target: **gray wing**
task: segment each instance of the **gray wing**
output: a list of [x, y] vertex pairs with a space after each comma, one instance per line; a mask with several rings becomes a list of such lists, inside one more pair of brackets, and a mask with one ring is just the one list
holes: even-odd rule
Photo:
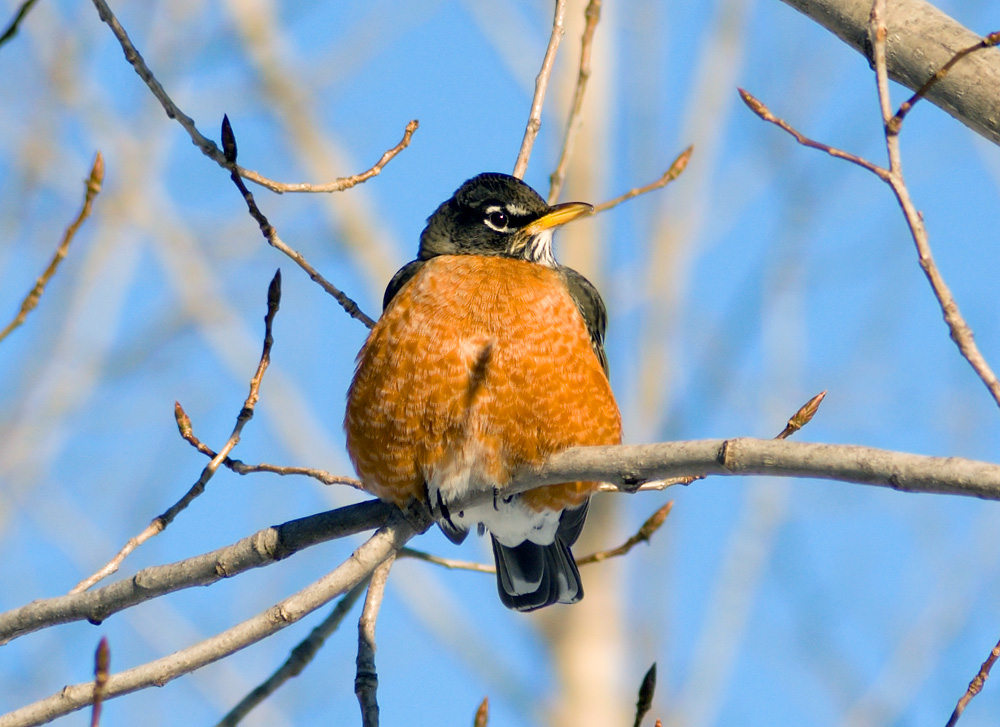
[[390, 281], [385, 291], [383, 301], [383, 311], [387, 308], [392, 300], [399, 291], [418, 271], [426, 261], [424, 260], [413, 260], [398, 270]]
[[597, 356], [606, 375], [608, 375], [608, 364], [604, 348], [604, 341], [607, 324], [607, 315], [606, 308], [600, 295], [595, 287], [582, 275], [571, 268], [564, 266], [560, 266], [560, 271], [571, 295], [586, 324], [591, 341], [592, 348]]

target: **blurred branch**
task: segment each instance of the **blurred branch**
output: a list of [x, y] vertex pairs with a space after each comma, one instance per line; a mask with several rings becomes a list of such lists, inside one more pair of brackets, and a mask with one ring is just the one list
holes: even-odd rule
[[341, 598], [326, 618], [311, 631], [309, 636], [298, 644], [292, 651], [287, 660], [266, 680], [253, 690], [217, 723], [216, 727], [234, 727], [254, 708], [291, 678], [298, 676], [311, 661], [327, 639], [340, 625], [370, 581], [364, 578]]
[[257, 205], [253, 195], [243, 182], [236, 162], [238, 149], [235, 136], [227, 116], [224, 115], [222, 125], [222, 140], [225, 157], [225, 165], [230, 171], [232, 180], [241, 193], [248, 207], [248, 211], [257, 223], [268, 244], [284, 253], [294, 261], [316, 282], [337, 301], [350, 316], [360, 321], [371, 330], [375, 322], [359, 308], [355, 301], [341, 291], [328, 281], [297, 251], [286, 245], [279, 237], [276, 230], [269, 222]]
[[376, 500], [364, 502], [294, 520], [261, 530], [232, 544], [207, 553], [170, 564], [145, 568], [130, 577], [93, 590], [34, 601], [24, 606], [0, 614], [0, 645], [26, 634], [54, 625], [84, 620], [97, 624], [114, 614], [137, 604], [183, 589], [207, 585], [284, 559], [308, 547], [380, 527], [386, 523], [394, 507]]
[[[105, 0], [92, 0], [100, 17], [110, 28], [121, 45], [126, 59], [160, 103], [169, 118], [177, 120], [189, 135], [195, 145], [207, 156], [223, 167], [229, 168], [223, 153], [214, 142], [199, 132], [193, 119], [185, 114], [174, 102], [150, 69]], [[402, 141], [384, 154], [374, 166], [362, 173], [337, 179], [330, 183], [313, 185], [304, 183], [283, 183], [270, 180], [257, 172], [236, 166], [237, 173], [242, 177], [276, 192], [337, 192], [346, 190], [379, 174], [384, 166], [410, 143], [411, 138], [418, 125], [417, 120], [411, 120], [407, 126]]]
[[649, 184], [635, 188], [620, 196], [594, 206], [592, 214], [603, 212], [637, 196], [662, 188], [677, 178], [685, 170], [695, 147], [689, 145], [672, 163], [666, 172], [657, 180]]
[[[888, 8], [887, 23], [892, 30], [887, 39], [886, 63], [889, 77], [913, 90], [918, 89], [957, 53], [980, 40], [979, 36], [924, 0], [894, 0]], [[979, 134], [995, 143], [1000, 144], [1000, 52], [975, 53], [943, 82], [934, 84], [926, 93], [927, 99]], [[873, 63], [873, 51], [868, 30], [872, 0], [783, 0], [788, 4], [828, 29]]]
[[562, 150], [555, 170], [550, 176], [550, 186], [548, 201], [550, 205], [558, 202], [569, 163], [582, 120], [582, 108], [587, 86], [591, 73], [591, 59], [594, 34], [600, 18], [601, 0], [589, 0], [584, 13], [585, 25], [581, 40], [581, 52], [578, 76], [570, 111], [565, 130]]
[[539, 73], [536, 78], [534, 95], [532, 101], [529, 118], [513, 172], [513, 176], [523, 178], [526, 171], [534, 143], [541, 125], [541, 114], [549, 81], [554, 65], [557, 50], [564, 32], [564, 25], [566, 0], [555, 0], [555, 6], [552, 29], [550, 37]]
[[954, 727], [969, 702], [973, 698], [980, 692], [986, 681], [994, 664], [1000, 656], [1000, 642], [998, 642], [982, 665], [979, 671], [970, 683], [968, 689], [958, 702], [946, 726], [947, 727]]
[[384, 594], [385, 585], [395, 557], [395, 552], [391, 554], [376, 568], [370, 582], [364, 606], [358, 624], [358, 652], [356, 662], [355, 692], [361, 709], [362, 727], [379, 727], [379, 709], [377, 701], [377, 693], [378, 679], [375, 662], [376, 643], [375, 638], [375, 628]]
[[24, 0], [18, 10], [11, 22], [2, 34], [0, 34], [0, 46], [13, 38], [17, 33], [22, 22], [37, 0]]
[[222, 462], [239, 442], [243, 428], [252, 419], [259, 396], [259, 389], [263, 375], [270, 363], [270, 351], [273, 344], [272, 324], [280, 303], [281, 274], [279, 269], [273, 277], [268, 289], [263, 349], [257, 369], [250, 383], [249, 393], [238, 416], [233, 430], [227, 442], [205, 467], [200, 477], [184, 496], [166, 511], [157, 517], [138, 535], [130, 539], [114, 558], [93, 574], [76, 585], [69, 593], [78, 593], [86, 590], [101, 580], [117, 571], [123, 561], [134, 549], [161, 532], [193, 501], [204, 492], [207, 483], [215, 473]]
[[67, 254], [69, 246], [79, 228], [91, 213], [93, 200], [100, 191], [104, 175], [104, 163], [101, 153], [97, 152], [90, 174], [87, 180], [84, 202], [79, 214], [66, 230], [61, 242], [49, 264], [22, 303], [18, 314], [0, 333], [0, 341], [4, 340], [12, 331], [24, 323], [28, 315], [37, 305], [48, 283], [55, 274], [60, 264]]
[[103, 701], [109, 676], [110, 664], [110, 651], [107, 638], [101, 637], [95, 655], [95, 667], [94, 671], [95, 677], [93, 692], [93, 698], [91, 722], [91, 727], [99, 727]]
[[[396, 513], [375, 534], [334, 570], [305, 588], [253, 617], [225, 631], [167, 656], [110, 676], [107, 683], [106, 698], [112, 698], [153, 686], [161, 686], [178, 677], [221, 659], [294, 623], [339, 595], [345, 593], [367, 577], [383, 562], [415, 534], [415, 530], [401, 514]], [[28, 727], [46, 722], [86, 707], [93, 702], [94, 688], [93, 681], [65, 687], [55, 694], [0, 717], [0, 727]]]
[[636, 715], [634, 723], [634, 727], [640, 727], [643, 719], [652, 707], [652, 703], [655, 691], [656, 679], [656, 663], [654, 662], [644, 676], [639, 689], [636, 707]]
[[489, 701], [488, 697], [484, 697], [482, 701], [478, 707], [474, 717], [474, 722], [473, 727], [487, 727], [489, 719]]

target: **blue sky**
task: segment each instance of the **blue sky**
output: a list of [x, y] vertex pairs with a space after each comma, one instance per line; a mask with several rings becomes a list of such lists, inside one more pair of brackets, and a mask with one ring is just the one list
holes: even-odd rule
[[[608, 356], [629, 442], [775, 434], [810, 395], [830, 390], [819, 415], [797, 438], [996, 460], [998, 410], [948, 337], [894, 198], [871, 174], [802, 147], [746, 110], [735, 92], [742, 85], [807, 135], [883, 162], [873, 77], [863, 57], [776, 0], [675, 3], [627, 1], [604, 6], [585, 130], [564, 197], [598, 202], [658, 177], [682, 148], [696, 144], [690, 167], [676, 183], [559, 234], [556, 253], [598, 283], [610, 310]], [[259, 355], [267, 282], [281, 266], [285, 292], [260, 405], [235, 454], [242, 459], [313, 466], [350, 474], [341, 429], [343, 399], [365, 330], [286, 259], [265, 245], [230, 181], [157, 106], [90, 4], [39, 2], [17, 38], [0, 49], [0, 321], [13, 314], [80, 204], [82, 181], [97, 148], [108, 166], [104, 192], [39, 307], [0, 349], [0, 610], [63, 592], [97, 568], [196, 480], [205, 461], [177, 436], [172, 403], [182, 402], [202, 440], [219, 447], [233, 426]], [[615, 546], [668, 498], [676, 507], [653, 543], [612, 564], [586, 567], [587, 604], [612, 587], [618, 637], [586, 657], [619, 668], [605, 688], [629, 714], [641, 676], [654, 660], [661, 674], [652, 716], [676, 725], [941, 725], [1000, 634], [1000, 516], [992, 502], [903, 494], [832, 482], [716, 478], [662, 493], [610, 498], [609, 514], [588, 535], [603, 547]], [[469, 176], [513, 168], [550, 22], [549, 3], [270, 3], [115, 3], [120, 19], [174, 100], [213, 139], [224, 112], [237, 130], [241, 163], [279, 180], [321, 182], [367, 168], [419, 118], [414, 142], [374, 180], [337, 196], [255, 194], [282, 237], [374, 316], [390, 274], [413, 256], [425, 218]], [[545, 620], [504, 610], [490, 577], [405, 561], [394, 568], [379, 625], [380, 703], [385, 724], [465, 724], [488, 694], [495, 725], [543, 725], [561, 699]], [[143, 605], [101, 625], [72, 624], [25, 637], [0, 649], [0, 712], [88, 678], [94, 646], [107, 634], [116, 671], [168, 654], [246, 619], [313, 581], [346, 557], [356, 542], [321, 545], [273, 567]], [[1000, 152], [929, 103], [907, 118], [902, 137], [905, 172], [940, 266], [988, 361], [1000, 362], [995, 253]], [[219, 473], [193, 508], [127, 560], [121, 575], [221, 547], [261, 528], [355, 500], [355, 493], [292, 479]], [[265, 677], [322, 616], [318, 614], [216, 666], [108, 704], [102, 725], [211, 724]], [[358, 720], [353, 686], [356, 633], [351, 618], [310, 667], [245, 723], [306, 725]], [[544, 193], [557, 158], [577, 36], [570, 31], [526, 180]], [[989, 2], [954, 0], [937, 5], [978, 33], [998, 29]], [[432, 532], [414, 544], [449, 557], [488, 560], [487, 547], [473, 538], [459, 549]], [[1000, 700], [991, 681], [962, 717], [962, 726], [994, 724]]]

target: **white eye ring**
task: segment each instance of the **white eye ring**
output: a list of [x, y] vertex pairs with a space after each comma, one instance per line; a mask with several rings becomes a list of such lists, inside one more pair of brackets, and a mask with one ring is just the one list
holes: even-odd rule
[[496, 206], [491, 206], [486, 209], [486, 215], [483, 222], [492, 229], [498, 232], [506, 232], [508, 228], [509, 220], [508, 214], [500, 208]]

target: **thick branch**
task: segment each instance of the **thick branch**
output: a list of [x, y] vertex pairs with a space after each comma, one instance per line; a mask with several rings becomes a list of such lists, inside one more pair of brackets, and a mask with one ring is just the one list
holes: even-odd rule
[[551, 457], [537, 472], [519, 474], [513, 489], [521, 491], [542, 485], [578, 480], [598, 480], [615, 484], [624, 489], [632, 489], [647, 481], [694, 475], [757, 475], [818, 478], [887, 487], [901, 491], [964, 495], [1000, 501], [1000, 465], [954, 457], [939, 458], [857, 446], [737, 438], [604, 447], [579, 447]]
[[143, 569], [130, 578], [97, 589], [64, 596], [38, 600], [0, 615], [0, 644], [22, 635], [53, 625], [82, 620], [98, 623], [114, 613], [147, 600], [186, 588], [208, 585], [224, 578], [283, 559], [302, 549], [315, 544], [365, 531], [382, 525], [392, 511], [391, 506], [377, 501], [369, 501], [291, 521], [262, 530], [233, 544], [208, 553], [171, 564]]
[[[288, 626], [360, 582], [415, 534], [413, 527], [400, 515], [384, 526], [343, 563], [318, 581], [251, 618], [227, 630], [168, 656], [110, 676], [105, 693], [106, 700], [152, 686], [161, 686], [177, 677], [219, 660]], [[44, 723], [89, 705], [93, 702], [94, 687], [92, 681], [65, 687], [54, 695], [0, 717], [0, 727], [25, 727]]]
[[[890, 77], [916, 91], [956, 53], [978, 42], [980, 37], [924, 0], [894, 0], [887, 7], [887, 60]], [[926, 98], [995, 144], [1000, 142], [1000, 50], [991, 49], [975, 53], [964, 59], [943, 80], [928, 91]], [[872, 61], [872, 52], [868, 34], [871, 0], [782, 0], [828, 29]]]

